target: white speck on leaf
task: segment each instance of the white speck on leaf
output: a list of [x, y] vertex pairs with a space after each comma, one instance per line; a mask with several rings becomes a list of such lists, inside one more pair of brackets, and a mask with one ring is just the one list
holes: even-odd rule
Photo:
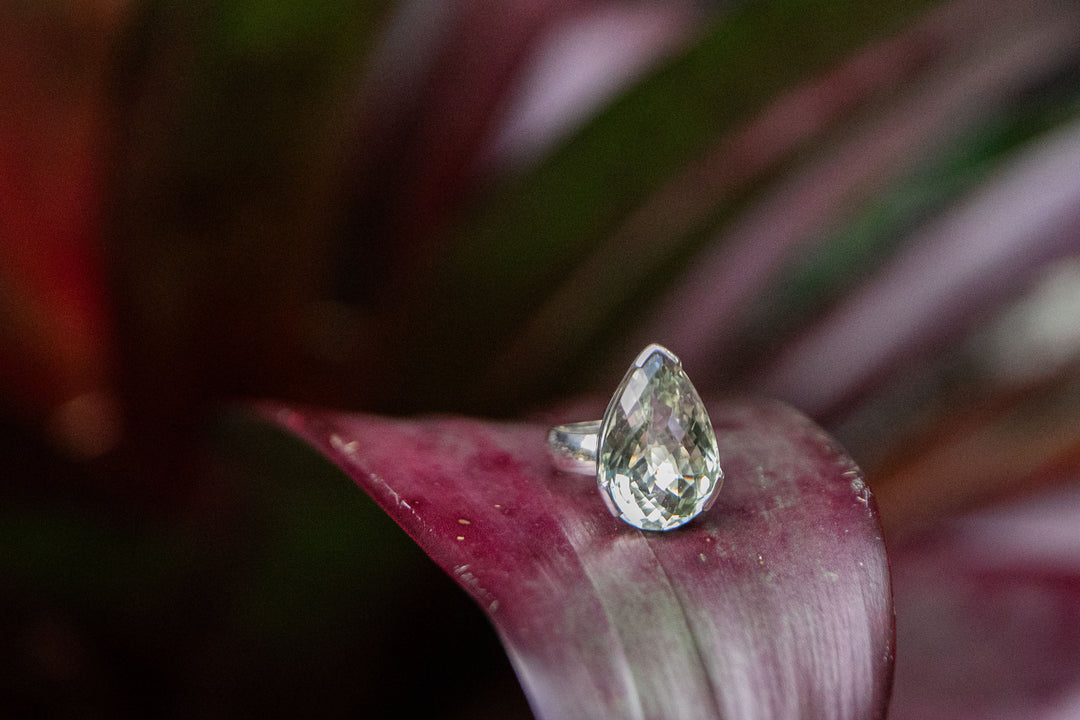
[[355, 454], [357, 446], [357, 442], [355, 440], [346, 442], [339, 434], [332, 434], [330, 438], [330, 443], [333, 448], [344, 454], [351, 456]]

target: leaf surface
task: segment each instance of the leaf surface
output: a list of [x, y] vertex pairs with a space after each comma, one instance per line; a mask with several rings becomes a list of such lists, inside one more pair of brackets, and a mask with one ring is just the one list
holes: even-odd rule
[[1080, 526], [1075, 520], [1080, 509], [1080, 492], [1074, 472], [1067, 484], [1011, 504], [947, 519], [927, 532], [898, 544], [892, 558], [896, 581], [897, 629], [902, 651], [897, 669], [895, 699], [890, 716], [894, 720], [940, 720], [962, 717], [1001, 720], [1053, 720], [1077, 717], [1080, 710]]
[[859, 469], [821, 430], [785, 405], [731, 401], [710, 408], [726, 477], [725, 487], [713, 510], [682, 529], [668, 533], [642, 533], [609, 516], [591, 479], [554, 471], [546, 453], [545, 424], [495, 424], [457, 417], [403, 420], [265, 405], [260, 410], [273, 422], [307, 440], [344, 469], [447, 572], [481, 605], [496, 627], [538, 718], [884, 718], [893, 661], [891, 595], [876, 507]]

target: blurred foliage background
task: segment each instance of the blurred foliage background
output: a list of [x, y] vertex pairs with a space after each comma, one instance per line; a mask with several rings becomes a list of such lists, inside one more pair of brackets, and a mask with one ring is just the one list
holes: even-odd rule
[[[886, 4], [769, 0], [736, 3], [557, 0], [360, 2], [92, 0], [6, 3], [0, 11], [0, 417], [5, 501], [0, 506], [0, 706], [15, 713], [71, 716], [284, 714], [527, 717], [525, 704], [486, 620], [367, 499], [320, 459], [249, 419], [242, 404], [254, 396], [388, 414], [442, 411], [517, 418], [579, 393], [609, 393], [627, 362], [645, 342], [660, 341], [679, 353], [703, 395], [758, 393], [789, 400], [834, 433], [868, 472], [907, 590], [898, 590], [901, 636], [897, 717], [955, 717], [947, 700], [992, 708], [993, 689], [963, 682], [904, 685], [905, 621], [934, 614], [936, 555], [926, 543], [954, 517], [995, 502], [1008, 509], [1042, 487], [1070, 490], [1080, 468], [1080, 6], [1070, 1], [902, 0]], [[1080, 688], [1076, 648], [1054, 647], [1051, 673], [1009, 687], [1021, 718]], [[1077, 596], [1076, 549], [1039, 576], [1037, 560], [1015, 561], [1040, 582], [1022, 586], [1061, 609]], [[959, 611], [952, 626], [910, 636], [922, 659], [981, 644], [979, 634], [949, 645], [950, 631], [979, 625]], [[1075, 626], [1071, 615], [1046, 613], [1040, 626], [1062, 635]], [[1004, 621], [1034, 622], [1030, 603], [998, 608]]]

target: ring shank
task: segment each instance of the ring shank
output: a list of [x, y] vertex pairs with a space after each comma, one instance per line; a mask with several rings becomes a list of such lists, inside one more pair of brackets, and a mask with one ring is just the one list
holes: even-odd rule
[[556, 468], [568, 472], [595, 476], [601, 421], [597, 420], [555, 426], [549, 431], [548, 438], [549, 450]]

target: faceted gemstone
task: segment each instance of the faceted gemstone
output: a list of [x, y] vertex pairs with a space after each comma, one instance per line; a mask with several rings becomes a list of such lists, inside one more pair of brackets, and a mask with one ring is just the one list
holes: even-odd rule
[[705, 407], [677, 358], [660, 345], [650, 345], [637, 358], [618, 387], [605, 413], [600, 430], [600, 448], [597, 460], [597, 479], [601, 492], [614, 514], [633, 526], [648, 530], [669, 530], [690, 521], [710, 505], [722, 483], [723, 474], [719, 465], [715, 435]]

